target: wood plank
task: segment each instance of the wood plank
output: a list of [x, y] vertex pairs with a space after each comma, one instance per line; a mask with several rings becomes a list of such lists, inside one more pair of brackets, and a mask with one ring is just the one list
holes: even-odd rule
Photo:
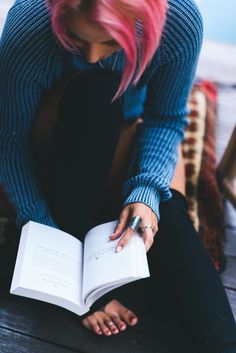
[[236, 211], [233, 206], [229, 201], [226, 201], [225, 204], [225, 222], [226, 226], [227, 226], [233, 229], [236, 229]]
[[96, 353], [107, 353], [112, 351], [112, 353], [139, 353], [143, 352], [152, 353], [173, 353], [166, 343], [163, 342], [160, 337], [147, 334], [142, 327], [142, 321], [135, 329], [129, 328], [126, 331], [119, 335], [111, 337], [97, 336], [93, 333], [83, 328], [78, 317], [68, 311], [49, 304], [24, 298], [13, 296], [0, 300], [0, 326], [24, 335], [28, 335], [35, 338], [73, 350], [78, 351]]
[[52, 344], [35, 339], [4, 328], [0, 328], [1, 353], [27, 353], [31, 352], [36, 353], [67, 353], [80, 352], [73, 350], [69, 349]]
[[236, 257], [227, 257], [227, 263], [226, 270], [221, 274], [221, 278], [223, 282], [225, 287], [229, 289], [234, 290], [236, 291]]
[[[177, 351], [176, 346], [180, 347], [181, 352], [189, 353], [193, 352], [191, 345], [182, 328], [179, 327], [179, 323], [171, 319], [165, 320], [166, 312], [156, 320], [153, 320], [151, 314], [142, 303], [142, 298], [135, 294], [136, 304], [132, 301], [132, 307], [139, 317], [139, 322], [134, 328], [130, 328], [116, 336], [110, 337], [99, 337], [85, 329], [81, 325], [79, 317], [72, 313], [62, 308], [49, 304], [38, 301], [12, 295], [8, 295], [13, 272], [16, 253], [16, 250], [11, 247], [0, 247], [0, 313], [0, 326], [14, 330], [19, 333], [60, 345], [67, 348], [95, 353], [117, 352], [138, 353], [144, 352], [149, 353], [172, 353]], [[63, 331], [63, 335], [59, 334]]]
[[217, 171], [221, 187], [221, 188], [229, 201], [233, 204], [234, 208], [236, 208], [236, 192], [234, 180], [236, 179], [236, 156], [235, 152], [236, 148], [236, 126], [235, 126], [229, 141], [227, 145], [223, 155], [218, 166]]
[[228, 289], [226, 289], [226, 293], [230, 303], [235, 319], [236, 321], [236, 292]]
[[226, 234], [225, 232], [226, 237], [226, 241], [224, 244], [224, 253], [226, 256], [235, 257], [236, 257], [236, 229], [232, 229], [227, 227], [225, 230]]

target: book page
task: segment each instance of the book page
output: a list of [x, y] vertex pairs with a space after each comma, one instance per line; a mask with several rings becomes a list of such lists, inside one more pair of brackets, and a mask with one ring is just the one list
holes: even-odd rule
[[19, 249], [11, 289], [12, 294], [17, 287], [29, 289], [38, 292], [45, 293], [51, 296], [59, 297], [65, 299], [81, 306], [82, 284], [82, 257], [83, 245], [79, 240], [68, 234], [57, 229], [34, 222], [30, 222], [23, 227]]
[[[101, 288], [100, 293], [106, 293], [105, 287], [109, 288], [114, 287], [119, 283], [119, 285], [136, 279], [140, 276], [137, 272], [137, 255], [141, 254], [146, 258], [144, 243], [139, 234], [135, 234], [121, 252], [117, 253], [116, 250], [116, 246], [119, 239], [115, 240], [110, 240], [109, 237], [114, 230], [117, 223], [118, 220], [99, 225], [91, 229], [86, 235], [84, 245], [84, 267], [83, 300], [89, 295], [95, 296], [93, 293], [98, 292], [98, 289]], [[149, 275], [147, 262], [143, 262], [146, 266], [145, 271], [141, 272]]]

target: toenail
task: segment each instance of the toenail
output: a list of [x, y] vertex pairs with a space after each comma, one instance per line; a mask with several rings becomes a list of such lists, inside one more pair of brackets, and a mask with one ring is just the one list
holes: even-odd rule
[[124, 330], [126, 326], [123, 324], [121, 326], [120, 324], [120, 329], [123, 330]]
[[135, 317], [131, 317], [130, 320], [131, 324], [132, 323], [136, 322], [136, 318]]

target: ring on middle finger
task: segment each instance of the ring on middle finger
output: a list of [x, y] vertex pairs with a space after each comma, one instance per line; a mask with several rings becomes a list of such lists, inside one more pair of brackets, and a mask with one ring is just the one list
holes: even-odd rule
[[146, 225], [140, 226], [141, 231], [143, 232], [144, 229], [148, 229], [148, 228], [152, 229], [153, 233], [154, 232], [154, 228], [152, 224], [150, 225]]

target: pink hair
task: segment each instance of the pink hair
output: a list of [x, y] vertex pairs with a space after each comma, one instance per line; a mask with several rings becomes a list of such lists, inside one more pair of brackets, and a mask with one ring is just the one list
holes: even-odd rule
[[[67, 11], [71, 9], [89, 12], [91, 18], [103, 27], [120, 45], [124, 49], [126, 56], [126, 64], [119, 88], [114, 99], [122, 94], [126, 89], [134, 77], [137, 61], [139, 65], [134, 81], [134, 85], [138, 82], [145, 69], [150, 62], [159, 44], [163, 28], [166, 18], [167, 4], [167, 0], [46, 0], [51, 12], [52, 27], [55, 34], [58, 39], [64, 47], [71, 52], [76, 52], [73, 46], [69, 35], [64, 25], [63, 17]], [[138, 30], [138, 23], [141, 24], [141, 34]]]

